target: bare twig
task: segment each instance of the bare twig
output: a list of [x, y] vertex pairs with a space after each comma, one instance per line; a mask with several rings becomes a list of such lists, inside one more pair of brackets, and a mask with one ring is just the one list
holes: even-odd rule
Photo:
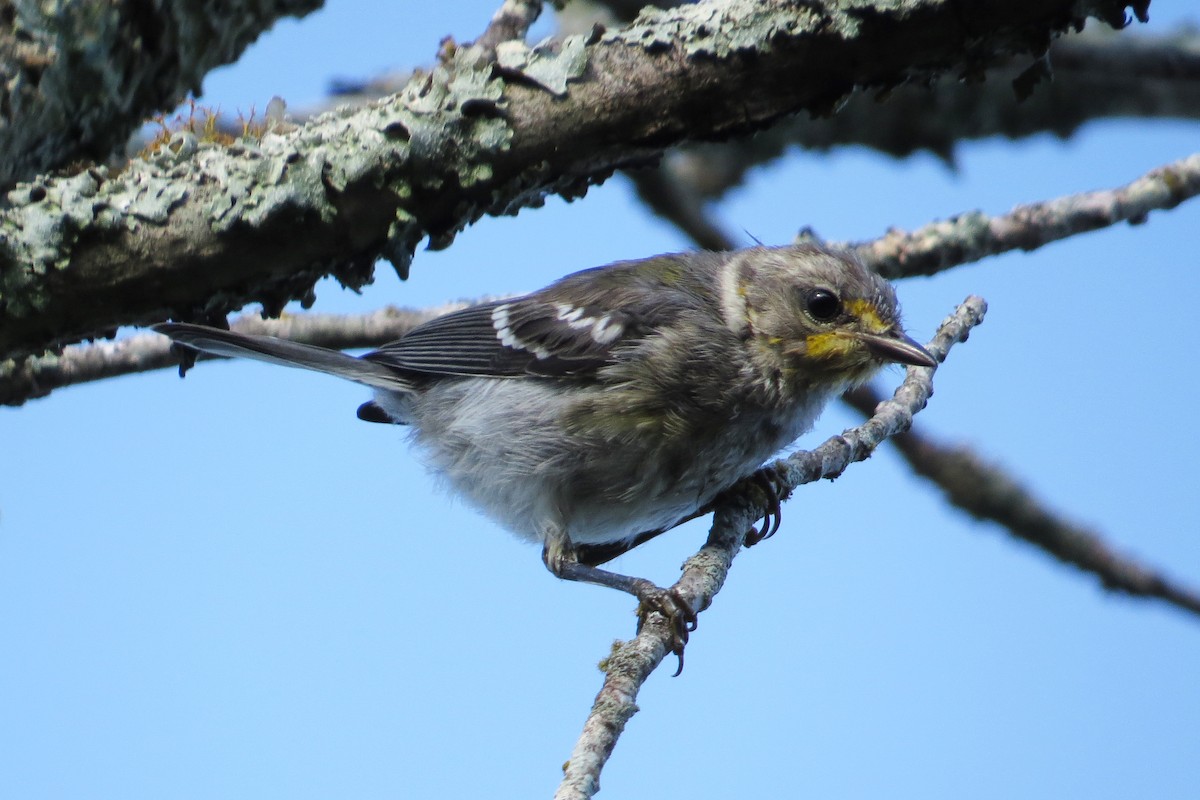
[[889, 278], [931, 275], [949, 268], [1012, 250], [1032, 250], [1067, 237], [1125, 222], [1136, 224], [1144, 222], [1151, 211], [1172, 208], [1200, 193], [1200, 154], [1194, 154], [1151, 171], [1123, 187], [1076, 194], [1045, 202], [1019, 206], [1007, 214], [995, 217], [976, 211], [925, 226], [911, 233], [895, 230], [878, 239], [863, 243], [834, 245], [852, 248], [872, 269]]
[[652, 167], [625, 171], [633, 182], [639, 197], [655, 214], [670, 222], [691, 238], [698, 247], [708, 250], [733, 250], [736, 245], [730, 236], [713, 221], [706, 211], [703, 198], [691, 189], [690, 185], [679, 180], [677, 172], [669, 168], [669, 164], [675, 153], [666, 155], [663, 163]]
[[[896, 435], [892, 440], [916, 473], [929, 479], [940, 487], [950, 502], [978, 518], [998, 522], [1015, 536], [1029, 542], [1061, 560], [1098, 576], [1106, 588], [1135, 596], [1161, 599], [1193, 614], [1200, 614], [1200, 594], [1111, 549], [1098, 534], [1066, 521], [1050, 511], [1003, 469], [988, 464], [968, 448], [944, 446], [911, 431]], [[659, 169], [646, 178], [658, 191], [640, 192], [643, 199], [658, 213], [700, 242], [699, 236], [720, 229], [706, 216], [698, 195], [672, 171]], [[881, 398], [865, 386], [844, 396], [845, 401], [865, 416], [871, 417]], [[732, 249], [733, 243], [716, 237], [710, 246], [714, 249]]]
[[[931, 480], [944, 494], [949, 502], [979, 519], [993, 521], [1006, 528], [1011, 534], [1084, 571], [1098, 576], [1106, 589], [1139, 597], [1160, 599], [1191, 613], [1200, 615], [1200, 594], [1177, 583], [1153, 569], [1113, 550], [1094, 532], [1063, 519], [1048, 508], [1000, 466], [987, 463], [968, 447], [947, 446], [913, 430], [894, 436], [892, 441], [915, 472]], [[846, 402], [865, 415], [870, 416], [881, 399], [873, 390], [864, 387], [846, 395]]]
[[[0, 361], [0, 405], [20, 405], [30, 399], [44, 397], [56, 389], [80, 383], [175, 366], [179, 359], [170, 353], [170, 340], [158, 334], [144, 333], [118, 340], [65, 347], [61, 354], [30, 358], [20, 363]], [[378, 346], [398, 338], [415, 326], [434, 317], [470, 305], [460, 302], [422, 310], [389, 307], [364, 315], [305, 314], [265, 320], [256, 314], [243, 315], [231, 323], [230, 328], [245, 333], [269, 335], [324, 347], [344, 349]]]
[[[599, 776], [627, 722], [637, 710], [636, 699], [641, 686], [671, 648], [672, 635], [664, 618], [653, 613], [636, 638], [616, 646], [605, 664], [605, 680], [564, 771], [564, 778], [555, 796], [556, 800], [584, 800], [599, 791]], [[873, 417], [864, 424], [833, 437], [812, 451], [801, 451], [778, 463], [789, 487], [839, 475], [850, 463], [866, 459], [884, 439], [908, 428], [914, 414], [923, 408], [932, 391], [932, 369], [909, 368], [905, 379], [891, 400], [881, 404]], [[747, 531], [763, 514], [763, 507], [747, 496], [732, 499], [717, 510], [706, 546], [684, 563], [683, 574], [675, 587], [695, 609], [707, 609], [726, 579], [732, 560], [743, 545]], [[973, 327], [981, 322], [987, 305], [980, 298], [970, 297], [941, 325], [927, 349], [941, 362], [954, 344], [965, 340]]]
[[474, 44], [493, 57], [497, 46], [502, 42], [514, 40], [523, 40], [530, 27], [540, 15], [543, 5], [542, 0], [505, 0], [499, 10], [495, 13], [484, 32]]

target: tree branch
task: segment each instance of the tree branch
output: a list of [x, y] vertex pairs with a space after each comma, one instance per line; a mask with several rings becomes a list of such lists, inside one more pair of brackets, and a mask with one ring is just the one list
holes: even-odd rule
[[[634, 640], [616, 645], [604, 663], [605, 679], [567, 765], [554, 800], [585, 800], [599, 791], [599, 776], [628, 720], [637, 712], [636, 696], [647, 678], [670, 651], [672, 634], [662, 616], [653, 613]], [[850, 463], [866, 459], [884, 439], [908, 428], [931, 394], [933, 370], [911, 367], [891, 400], [880, 404], [871, 418], [864, 424], [831, 438], [814, 450], [797, 452], [778, 464], [789, 488], [840, 475]], [[674, 586], [695, 609], [707, 609], [725, 581], [733, 560], [744, 543], [746, 533], [764, 513], [763, 504], [744, 494], [723, 504], [714, 514], [714, 523], [705, 546], [685, 562], [681, 578]], [[982, 321], [987, 306], [981, 298], [970, 297], [942, 323], [927, 349], [941, 362], [954, 344], [965, 341], [971, 329]]]
[[[1095, 532], [1066, 521], [1050, 510], [1002, 468], [986, 462], [969, 448], [947, 446], [914, 431], [908, 431], [892, 437], [892, 442], [915, 472], [933, 482], [943, 493], [948, 501], [978, 519], [997, 522], [1016, 537], [1083, 571], [1098, 576], [1106, 589], [1138, 597], [1160, 599], [1192, 614], [1200, 615], [1200, 594], [1181, 585], [1131, 558], [1116, 552]], [[871, 388], [862, 387], [844, 396], [847, 403], [866, 416], [870, 416], [881, 399]]]
[[202, 77], [212, 68], [235, 61], [245, 48], [282, 16], [302, 16], [321, 6], [321, 0], [220, 0], [164, 0], [154, 3], [6, 3], [9, 16], [0, 18], [0, 182], [2, 188], [74, 161], [103, 160], [120, 149], [149, 116], [175, 108], [190, 92], [198, 92]]
[[641, 201], [658, 216], [672, 223], [702, 249], [718, 251], [736, 249], [736, 242], [707, 213], [704, 200], [694, 189], [691, 184], [680, 179], [678, 172], [670, 167], [676, 158], [681, 155], [681, 151], [673, 151], [665, 155], [663, 162], [655, 166], [626, 171]]
[[1195, 31], [1181, 31], [1169, 36], [1118, 35], [1091, 26], [1084, 34], [1063, 36], [1051, 45], [1048, 58], [1053, 78], [1042, 80], [1022, 99], [1013, 86], [1029, 69], [1029, 58], [1009, 58], [988, 71], [986, 81], [963, 81], [959, 75], [944, 75], [930, 85], [908, 84], [885, 93], [857, 91], [829, 117], [795, 116], [754, 137], [721, 144], [695, 144], [682, 147], [661, 165], [701, 200], [716, 198], [743, 181], [747, 171], [781, 157], [790, 146], [822, 151], [845, 145], [860, 145], [900, 158], [926, 149], [952, 164], [958, 142], [1001, 136], [1015, 140], [1049, 132], [1065, 139], [1088, 121], [1116, 118], [1197, 119], [1200, 115], [1200, 38]]
[[[102, 379], [179, 366], [179, 357], [173, 353], [168, 339], [156, 333], [141, 333], [118, 341], [69, 346], [58, 355], [47, 355], [0, 363], [0, 405], [20, 405], [29, 400], [46, 396], [56, 389]], [[232, 321], [229, 328], [242, 333], [273, 336], [332, 349], [351, 349], [381, 345], [399, 338], [416, 326], [435, 317], [466, 307], [469, 303], [451, 303], [421, 310], [389, 306], [366, 315], [303, 314], [283, 316], [277, 319], [264, 319], [258, 314], [246, 314]], [[218, 358], [201, 354], [198, 361]]]
[[[1141, 221], [1152, 209], [1169, 208], [1200, 192], [1200, 154], [1156, 169], [1125, 187], [1069, 196], [1019, 207], [1009, 214], [993, 218], [976, 211], [961, 215], [947, 222], [934, 223], [909, 234], [893, 231], [876, 241], [852, 245], [869, 267], [890, 277], [929, 274], [1014, 248], [1033, 249], [1046, 243], [1125, 221]], [[61, 354], [0, 362], [0, 404], [17, 405], [63, 386], [173, 365], [163, 346], [153, 338], [138, 338], [135, 343], [104, 343], [65, 348]], [[291, 317], [276, 323], [247, 318], [234, 323], [236, 329], [291, 338], [291, 331], [302, 341], [329, 347], [348, 348], [379, 346], [409, 330], [398, 319], [422, 320], [438, 310], [425, 311], [385, 309], [367, 317], [317, 316], [311, 324], [325, 339], [307, 331], [301, 317]], [[641, 194], [656, 210], [690, 234], [697, 231], [713, 249], [732, 249], [732, 242], [707, 216], [686, 187], [668, 184]], [[371, 321], [397, 314], [397, 326], [390, 328]], [[653, 172], [646, 176], [650, 182], [671, 181], [671, 175]]]
[[[555, 192], [573, 198], [618, 168], [655, 159], [665, 147], [687, 139], [726, 137], [755, 130], [799, 109], [823, 114], [854, 88], [892, 86], [1005, 54], [1040, 52], [1053, 36], [1093, 15], [1124, 25], [1125, 0], [1028, 0], [977, 8], [966, 25], [956, 6], [936, 0], [913, 0], [902, 7], [824, 6], [789, 0], [711, 0], [666, 11], [645, 11], [627, 28], [566, 39], [554, 49], [509, 54], [502, 75], [474, 48], [453, 49], [432, 73], [415, 76], [399, 96], [354, 112], [326, 115], [292, 132], [273, 132], [228, 148], [184, 134], [147, 160], [136, 160], [119, 174], [99, 168], [19, 186], [0, 213], [0, 357], [19, 357], [168, 316], [207, 320], [258, 300], [273, 314], [289, 299], [310, 297], [314, 281], [328, 273], [355, 287], [370, 281], [375, 258], [383, 254], [404, 275], [420, 240], [442, 248], [466, 225], [485, 214], [512, 213]], [[1147, 3], [1139, 2], [1134, 13], [1144, 18]]]
[[925, 226], [911, 233], [895, 230], [876, 240], [856, 244], [838, 243], [832, 246], [852, 248], [875, 271], [891, 279], [934, 274], [949, 268], [1013, 250], [1033, 250], [1060, 239], [1125, 222], [1142, 224], [1152, 210], [1170, 209], [1200, 193], [1200, 154], [1194, 154], [1151, 171], [1124, 187], [1076, 194], [1045, 202], [1019, 206], [1007, 214], [993, 217], [978, 211], [968, 213]]
[[495, 57], [497, 47], [503, 42], [514, 41], [523, 41], [529, 29], [541, 13], [543, 4], [540, 0], [505, 0], [494, 15], [481, 37], [474, 43], [484, 51], [490, 60]]
[[[1048, 510], [1003, 469], [988, 464], [968, 448], [946, 447], [910, 430], [891, 439], [915, 472], [934, 482], [952, 503], [978, 518], [998, 522], [1013, 534], [1058, 558], [1100, 578], [1106, 588], [1135, 596], [1161, 599], [1191, 613], [1200, 614], [1200, 594], [1177, 583], [1154, 570], [1114, 551], [1098, 534], [1067, 522]], [[669, 219], [691, 236], [708, 236], [716, 249], [732, 249], [734, 245], [704, 213], [698, 198], [688, 185], [679, 185], [670, 171], [652, 170], [638, 180], [639, 195], [659, 214]], [[846, 394], [843, 399], [866, 417], [871, 417], [881, 400], [868, 386]], [[956, 246], [952, 238], [940, 244]]]
[[[673, 181], [699, 203], [720, 196], [742, 182], [747, 171], [781, 157], [791, 146], [820, 151], [847, 145], [863, 146], [900, 158], [925, 149], [952, 163], [960, 141], [1002, 136], [1014, 140], [1049, 132], [1065, 140], [1087, 122], [1112, 118], [1200, 119], [1200, 36], [1191, 28], [1160, 36], [1120, 34], [1091, 25], [1083, 33], [1066, 35], [1051, 44], [1048, 59], [1053, 76], [1036, 84], [1027, 96], [1019, 97], [1013, 86], [1030, 67], [1028, 56], [1002, 60], [987, 72], [985, 81], [963, 81], [959, 75], [944, 75], [930, 84], [906, 84], [884, 92], [855, 91], [832, 115], [820, 117], [797, 114], [754, 136], [729, 142], [686, 144], [673, 150], [658, 167], [634, 170], [631, 175], [641, 190], [651, 171], [669, 173]], [[340, 84], [333, 98], [319, 108], [295, 112], [298, 119], [307, 119], [338, 104], [362, 105], [402, 89], [408, 72]]]

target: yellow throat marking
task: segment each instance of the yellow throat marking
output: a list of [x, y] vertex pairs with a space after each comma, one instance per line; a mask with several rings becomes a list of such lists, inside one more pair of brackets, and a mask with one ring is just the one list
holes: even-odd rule
[[805, 355], [811, 358], [835, 358], [847, 356], [855, 346], [856, 342], [853, 338], [840, 332], [826, 332], [809, 335], [805, 340]]
[[[829, 331], [808, 335], [805, 340], [805, 354], [812, 358], [832, 358], [845, 357], [860, 349], [861, 345], [859, 341], [853, 334], [840, 331]], [[856, 299], [848, 301], [845, 305], [847, 312], [859, 320], [867, 331], [877, 334], [886, 333], [891, 326], [884, 322], [873, 304], [866, 300]]]

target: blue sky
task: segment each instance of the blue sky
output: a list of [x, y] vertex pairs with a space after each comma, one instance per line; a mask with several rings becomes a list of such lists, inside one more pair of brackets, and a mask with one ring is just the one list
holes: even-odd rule
[[[400, 431], [357, 421], [363, 389], [317, 375], [245, 363], [201, 365], [184, 382], [168, 371], [67, 390], [0, 415], [5, 457], [0, 474], [0, 793], [2, 798], [549, 797], [601, 680], [596, 667], [612, 640], [633, 635], [632, 602], [613, 591], [559, 582], [544, 571], [538, 553], [446, 496], [418, 466]], [[700, 620], [682, 677], [655, 674], [603, 778], [603, 797], [677, 798], [748, 796], [1011, 798], [1189, 797], [1200, 782], [1200, 622], [1164, 606], [1104, 594], [1096, 582], [949, 508], [886, 449], [835, 481], [803, 487], [785, 507], [781, 533], [737, 559], [729, 584]], [[943, 366], [919, 428], [944, 440], [970, 443], [1020, 476], [1053, 508], [1104, 533], [1116, 547], [1200, 585], [1200, 505], [1196, 500], [1195, 352], [1200, 202], [1129, 225], [899, 285], [910, 330], [920, 340], [969, 292], [988, 298], [989, 319]], [[1121, 183], [1197, 149], [1196, 124], [1125, 121], [1090, 125], [1071, 140], [986, 141], [961, 147], [957, 172], [926, 155], [898, 162], [859, 149], [800, 154], [758, 171], [715, 209], [728, 227], [779, 245], [807, 224], [829, 239], [864, 239], [976, 208], [999, 214], [1018, 204]], [[643, 213], [620, 177], [577, 200], [477, 224], [444, 253], [419, 253], [407, 284], [384, 268], [361, 297], [323, 284], [316, 310], [366, 310], [533, 289], [575, 269], [689, 247], [676, 231]], [[239, 63], [206, 79], [204, 103], [248, 111], [279, 93], [295, 108], [320, 100], [330, 80], [429, 62], [442, 35], [470, 39], [489, 19], [494, 3], [413, 4], [339, 1], [304, 21], [282, 23]], [[616, 567], [666, 584], [703, 539], [706, 523], [695, 523], [621, 558]], [[856, 421], [833, 407], [802, 444], [815, 444]], [[1177, 7], [1155, 4], [1147, 34], [1183, 20]]]

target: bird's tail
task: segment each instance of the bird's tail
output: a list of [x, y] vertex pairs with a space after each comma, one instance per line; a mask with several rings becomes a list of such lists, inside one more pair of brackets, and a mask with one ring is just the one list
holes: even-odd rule
[[333, 375], [375, 388], [404, 392], [413, 390], [413, 382], [398, 371], [385, 365], [351, 356], [336, 350], [298, 343], [266, 336], [250, 335], [193, 324], [181, 323], [163, 323], [153, 326], [153, 330], [170, 337], [176, 343], [209, 354], [228, 357], [243, 357], [280, 365], [307, 369]]

